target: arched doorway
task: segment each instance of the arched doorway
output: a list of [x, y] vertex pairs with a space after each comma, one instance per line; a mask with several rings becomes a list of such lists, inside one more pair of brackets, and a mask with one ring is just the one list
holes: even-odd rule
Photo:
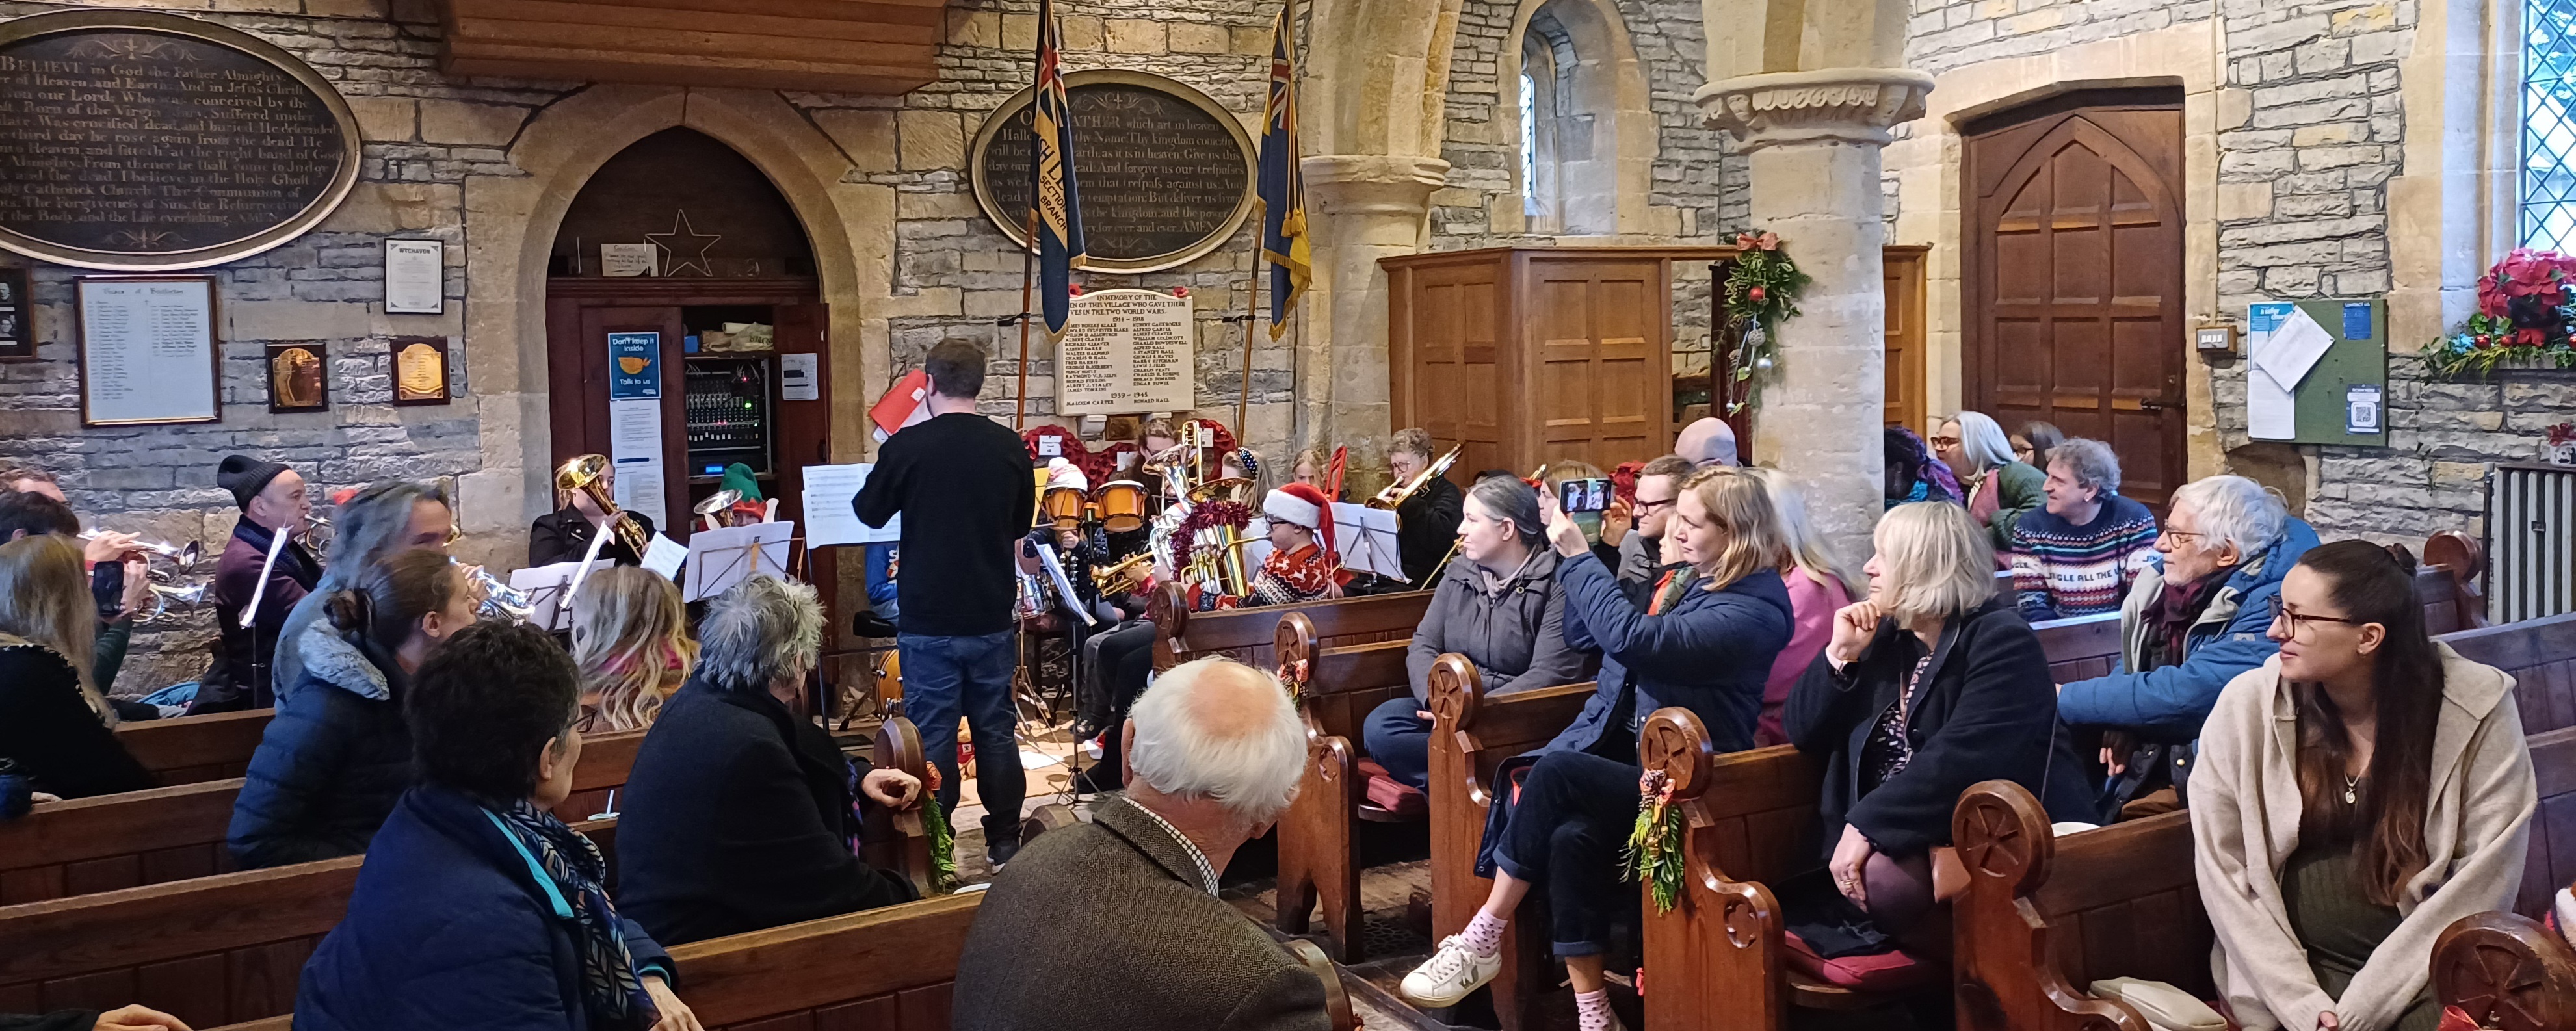
[[598, 167], [572, 201], [553, 240], [546, 283], [547, 400], [553, 466], [586, 452], [607, 455], [616, 463], [618, 502], [646, 513], [675, 540], [685, 541], [695, 504], [713, 493], [730, 465], [749, 465], [764, 497], [778, 499], [778, 519], [801, 521], [802, 468], [831, 460], [828, 319], [806, 230], [781, 192], [757, 167], [724, 143], [688, 128], [669, 128], [638, 140]]
[[2105, 440], [2123, 460], [2121, 493], [2159, 510], [2184, 475], [2183, 215], [2179, 185], [2182, 151], [2181, 90], [2078, 90], [1963, 125], [1963, 297], [1968, 305], [1963, 387], [1967, 407], [1990, 414], [2008, 428], [2033, 420], [2053, 422], [2068, 435]]

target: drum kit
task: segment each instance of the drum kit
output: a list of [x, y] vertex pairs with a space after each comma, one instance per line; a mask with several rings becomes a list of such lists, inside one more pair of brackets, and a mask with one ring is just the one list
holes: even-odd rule
[[1130, 533], [1143, 528], [1147, 521], [1145, 484], [1129, 480], [1108, 481], [1095, 490], [1086, 492], [1083, 488], [1071, 485], [1055, 485], [1043, 489], [1040, 506], [1041, 516], [1061, 531], [1077, 530], [1086, 522], [1099, 522], [1110, 534]]

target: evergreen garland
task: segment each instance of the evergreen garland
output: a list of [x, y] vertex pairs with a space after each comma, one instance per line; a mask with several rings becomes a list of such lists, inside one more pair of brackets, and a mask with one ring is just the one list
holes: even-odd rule
[[[1739, 329], [1743, 343], [1737, 347], [1722, 381], [1712, 369], [1712, 388], [1722, 386], [1723, 414], [1730, 416], [1758, 407], [1759, 385], [1755, 377], [1772, 369], [1777, 361], [1777, 328], [1782, 321], [1800, 314], [1795, 299], [1811, 279], [1781, 250], [1778, 235], [1767, 231], [1760, 234], [1737, 233], [1736, 242], [1740, 250], [1724, 283], [1724, 310], [1730, 323]], [[1712, 389], [1713, 404], [1720, 392]]]
[[1647, 883], [1659, 912], [1670, 912], [1676, 905], [1683, 889], [1685, 864], [1682, 849], [1684, 819], [1680, 811], [1671, 804], [1674, 785], [1662, 770], [1650, 770], [1641, 775], [1639, 812], [1623, 856], [1623, 879]]

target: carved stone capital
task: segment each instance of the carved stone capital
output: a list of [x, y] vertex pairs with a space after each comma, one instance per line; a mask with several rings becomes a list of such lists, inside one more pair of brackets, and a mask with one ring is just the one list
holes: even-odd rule
[[1890, 142], [1890, 127], [1922, 116], [1934, 79], [1922, 72], [1894, 69], [1847, 68], [1745, 75], [1709, 83], [1695, 94], [1709, 126], [1735, 134], [1745, 152], [1787, 143], [1836, 142], [1881, 146]]
[[1430, 195], [1445, 185], [1450, 163], [1437, 158], [1410, 156], [1368, 155], [1322, 155], [1303, 158], [1301, 166], [1306, 191], [1317, 209], [1328, 214], [1383, 214], [1419, 217], [1427, 212]]

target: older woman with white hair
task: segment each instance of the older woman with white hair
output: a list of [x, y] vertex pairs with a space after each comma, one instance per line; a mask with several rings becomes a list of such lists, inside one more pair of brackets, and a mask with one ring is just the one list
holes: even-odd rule
[[801, 711], [803, 682], [817, 663], [825, 615], [813, 587], [755, 575], [714, 598], [700, 626], [700, 657], [691, 677], [668, 701], [638, 750], [627, 785], [617, 847], [619, 904], [663, 944], [678, 944], [887, 905], [916, 897], [908, 880], [870, 867], [853, 849], [864, 803], [907, 809], [919, 799], [922, 786], [913, 776], [845, 757], [829, 736]]
[[2044, 505], [2044, 472], [2019, 460], [2010, 438], [1992, 418], [1980, 412], [1964, 411], [1943, 422], [1929, 441], [1936, 456], [1953, 471], [1966, 493], [1965, 502], [1972, 517], [1988, 529], [1998, 550], [2010, 547], [2012, 528], [2021, 516]]
[[1791, 906], [1792, 926], [1810, 947], [1829, 957], [1881, 953], [1900, 947], [1922, 958], [1946, 958], [1950, 940], [1945, 902], [1966, 883], [1939, 874], [1934, 852], [1950, 845], [1952, 812], [1961, 793], [1982, 780], [2012, 780], [2036, 793], [2055, 820], [2086, 820], [2091, 808], [2069, 739], [2060, 731], [2047, 661], [2037, 637], [2006, 600], [1994, 597], [1993, 558], [1987, 537], [1961, 507], [1929, 502], [1902, 505], [1885, 515], [1874, 534], [1875, 554], [1865, 566], [1869, 596], [1837, 612], [1830, 642], [1789, 698], [1783, 722], [1792, 745], [1821, 758], [1825, 774], [1820, 813], [1832, 894], [1781, 888], [1784, 897], [1820, 897], [1826, 913]]
[[2261, 485], [2241, 476], [2221, 475], [2196, 481], [2175, 491], [2155, 547], [2162, 562], [2139, 573], [2122, 606], [2123, 648], [2119, 667], [2110, 675], [2066, 684], [2059, 691], [2059, 711], [2068, 724], [2124, 732], [2130, 740], [2113, 749], [2116, 777], [2101, 800], [2108, 816], [2131, 804], [2131, 817], [2181, 806], [2193, 747], [2223, 688], [2238, 675], [2261, 666], [2280, 650], [2266, 635], [2285, 575], [2319, 539], [2313, 528], [2288, 514], [2281, 500]]
[[1217, 896], [1219, 876], [1240, 846], [1267, 831], [1295, 796], [1307, 755], [1305, 727], [1278, 681], [1267, 673], [1221, 657], [1187, 663], [1162, 675], [1137, 701], [1123, 731], [1131, 758], [1127, 791], [1102, 800], [1092, 820], [1037, 837], [997, 880], [979, 909], [957, 964], [951, 1027], [964, 1031], [1049, 1027], [1080, 1031], [1199, 1031], [1203, 1029], [1325, 1029], [1323, 986], [1289, 954]]
[[2151, 564], [2158, 533], [2154, 516], [2145, 506], [2118, 493], [2121, 481], [2119, 458], [2109, 445], [2097, 440], [2072, 438], [2052, 449], [2044, 488], [2046, 507], [2024, 514], [2014, 523], [2011, 568], [2021, 611], [2031, 620], [2083, 616], [2116, 611], [2139, 573]]

